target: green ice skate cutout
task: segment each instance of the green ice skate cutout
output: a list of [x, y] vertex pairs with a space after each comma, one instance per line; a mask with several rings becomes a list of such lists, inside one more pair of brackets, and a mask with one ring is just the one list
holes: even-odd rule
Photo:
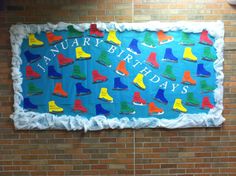
[[195, 100], [194, 93], [192, 92], [188, 92], [190, 93], [187, 93], [186, 105], [193, 106], [197, 106], [201, 103], [196, 99]]
[[176, 76], [173, 74], [172, 67], [171, 65], [167, 65], [163, 74], [162, 75], [162, 76], [171, 80], [174, 81], [176, 80]]
[[135, 110], [129, 106], [127, 102], [125, 101], [124, 101], [120, 103], [120, 114], [128, 114], [126, 115], [131, 114], [135, 114]]
[[87, 79], [86, 78], [85, 74], [81, 72], [80, 67], [78, 65], [74, 65], [73, 70], [71, 77], [75, 79], [83, 80]]
[[207, 80], [204, 80], [200, 81], [201, 92], [202, 91], [204, 93], [210, 92], [214, 91], [215, 87], [213, 86], [208, 85], [206, 81]]
[[98, 59], [97, 61], [96, 59], [97, 62], [107, 67], [111, 67], [112, 65], [111, 61], [109, 60], [107, 52], [104, 50], [103, 50], [100, 55]]
[[218, 58], [213, 54], [212, 55], [211, 48], [210, 47], [206, 47], [205, 46], [203, 55], [202, 59], [205, 60], [210, 61], [214, 61]]
[[77, 38], [78, 37], [79, 38], [83, 36], [83, 32], [81, 32], [76, 29], [75, 29], [73, 25], [69, 25], [68, 27], [67, 25], [68, 33], [68, 38]]
[[179, 43], [179, 44], [187, 46], [191, 46], [194, 45], [194, 41], [191, 40], [188, 33], [182, 32], [182, 38], [180, 42]]
[[142, 41], [142, 45], [143, 45], [150, 48], [156, 48], [156, 45], [153, 39], [152, 40], [151, 32], [146, 32], [145, 35], [143, 43]]
[[28, 85], [28, 94], [29, 96], [42, 94], [43, 92], [43, 90], [37, 87], [36, 87], [34, 83], [30, 82]]

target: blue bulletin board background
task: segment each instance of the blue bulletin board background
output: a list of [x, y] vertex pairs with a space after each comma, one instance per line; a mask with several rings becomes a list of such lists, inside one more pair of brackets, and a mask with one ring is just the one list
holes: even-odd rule
[[[71, 46], [75, 39], [67, 39], [67, 31], [54, 31], [55, 35], [63, 36], [63, 40], [64, 46], [68, 41], [68, 48], [64, 50], [59, 42], [54, 45], [49, 45], [47, 41], [45, 33], [41, 33], [36, 37], [43, 41], [46, 45], [36, 48], [29, 48], [28, 43], [28, 39], [24, 39], [22, 46], [22, 50], [29, 50], [35, 53], [39, 53], [42, 57], [42, 59], [32, 64], [36, 71], [41, 74], [41, 79], [37, 80], [23, 80], [23, 96], [27, 98], [27, 84], [32, 81], [39, 87], [43, 87], [43, 94], [35, 96], [30, 96], [31, 102], [37, 102], [38, 108], [34, 111], [43, 113], [48, 112], [48, 101], [53, 100], [64, 109], [64, 113], [58, 113], [58, 115], [66, 114], [75, 115], [79, 113], [72, 110], [75, 99], [80, 98], [88, 109], [88, 113], [83, 113], [83, 116], [88, 117], [96, 116], [95, 107], [96, 104], [101, 103], [112, 113], [107, 117], [124, 117], [120, 112], [120, 101], [128, 101], [131, 105], [134, 92], [139, 91], [147, 102], [153, 102], [158, 89], [163, 83], [168, 82], [165, 91], [166, 99], [170, 101], [167, 105], [160, 103], [154, 102], [166, 112], [157, 118], [167, 118], [169, 119], [178, 117], [180, 113], [172, 110], [175, 98], [186, 99], [186, 93], [181, 93], [186, 85], [181, 83], [183, 75], [185, 70], [190, 70], [193, 78], [197, 81], [197, 86], [188, 86], [188, 92], [194, 92], [200, 102], [205, 94], [201, 93], [200, 88], [200, 80], [205, 79], [210, 85], [215, 85], [216, 80], [215, 73], [212, 62], [202, 60], [205, 45], [199, 43], [200, 34], [195, 34], [191, 33], [191, 38], [196, 44], [191, 47], [198, 60], [197, 62], [190, 62], [183, 59], [183, 55], [185, 46], [179, 44], [182, 33], [181, 31], [171, 32], [166, 33], [174, 37], [174, 41], [163, 45], [159, 45], [155, 48], [149, 48], [141, 44], [144, 38], [145, 32], [126, 31], [121, 33], [117, 33], [117, 36], [122, 42], [121, 46], [117, 46], [113, 54], [108, 52], [112, 44], [105, 42], [100, 43], [97, 48], [95, 45], [97, 38], [89, 36], [89, 31], [84, 32], [84, 37], [76, 39], [79, 45], [77, 46]], [[125, 59], [128, 54], [132, 55], [133, 59], [127, 65], [127, 69], [130, 74], [128, 77], [123, 77], [115, 72], [117, 66], [120, 60]], [[63, 76], [62, 80], [52, 79], [48, 78], [47, 71], [47, 66], [42, 56], [46, 56], [51, 59], [50, 64], [54, 66]], [[59, 51], [68, 57], [73, 58], [74, 63], [70, 65], [62, 67], [59, 66], [57, 57], [49, 50], [55, 48], [56, 45]], [[146, 67], [148, 71], [152, 71], [145, 76], [144, 81], [147, 87], [145, 91], [136, 87], [132, 82], [136, 75]], [[96, 62], [102, 50], [105, 50], [112, 61], [112, 67], [110, 68], [102, 65]], [[82, 46], [84, 50], [91, 54], [91, 59], [82, 61], [76, 60], [75, 47]], [[110, 94], [114, 99], [113, 103], [104, 102], [98, 99], [99, 93], [101, 87], [107, 87]], [[63, 89], [69, 93], [68, 98], [59, 97], [52, 94], [56, 82], [62, 81]], [[86, 74], [87, 79], [82, 81], [77, 80], [70, 77], [73, 71], [73, 64], [79, 65], [82, 72]], [[210, 78], [196, 77], [197, 63], [204, 63], [206, 69], [212, 73]], [[114, 77], [120, 77], [128, 85], [128, 89], [124, 91], [119, 91], [113, 90]], [[86, 87], [90, 89], [92, 93], [86, 96], [76, 96], [76, 90], [75, 83], [82, 82]], [[92, 70], [96, 69], [108, 77], [108, 81], [94, 84], [92, 78]], [[166, 48], [172, 48], [173, 53], [178, 59], [178, 63], [173, 63], [162, 61]], [[175, 82], [161, 76], [167, 64], [172, 66], [177, 79]], [[126, 49], [133, 38], [140, 41], [138, 46], [141, 51], [141, 55], [136, 55], [130, 52]], [[144, 106], [134, 106], [136, 113], [130, 117], [148, 117], [148, 105]], [[158, 62], [161, 66], [157, 69], [145, 63], [148, 57], [151, 52], [156, 52]], [[188, 113], [200, 113], [209, 111], [209, 109], [201, 109], [200, 106], [187, 106]], [[28, 63], [22, 51], [23, 65], [21, 65], [21, 72], [25, 75], [25, 68]], [[159, 75], [160, 79], [159, 83], [154, 83], [149, 80], [155, 75]], [[88, 45], [83, 46], [85, 37], [91, 38]], [[213, 103], [214, 101], [213, 92], [206, 93], [210, 98]], [[154, 40], [158, 43], [156, 32], [151, 32]], [[172, 89], [172, 83], [179, 85], [173, 93]], [[138, 65], [134, 68], [137, 59], [143, 64]], [[46, 69], [45, 73], [41, 68], [37, 66], [39, 64]], [[119, 57], [116, 56], [124, 49], [124, 53]], [[106, 40], [108, 33], [105, 33], [103, 40]], [[213, 46], [211, 51], [215, 54]]]
[[[19, 66], [19, 70], [22, 82], [21, 101], [18, 103], [22, 113], [31, 113], [31, 117], [38, 117], [37, 114], [44, 114], [44, 119], [47, 123], [40, 119], [44, 127], [37, 126], [29, 127], [26, 124], [21, 127], [15, 122], [19, 128], [36, 128], [43, 129], [50, 128], [85, 129], [84, 124], [76, 128], [76, 124], [73, 128], [65, 125], [67, 119], [69, 124], [75, 118], [80, 118], [84, 120], [83, 123], [89, 122], [99, 115], [100, 119], [121, 121], [126, 118], [124, 127], [149, 127], [145, 120], [143, 121], [145, 125], [136, 126], [131, 123], [137, 119], [149, 119], [159, 123], [150, 127], [165, 127], [165, 122], [172, 123], [178, 121], [182, 118], [192, 118], [193, 122], [197, 116], [205, 118], [205, 122], [200, 118], [196, 125], [180, 125], [180, 127], [209, 126], [219, 126], [224, 120], [217, 108], [222, 109], [222, 100], [216, 99], [217, 88], [221, 89], [217, 76], [219, 73], [216, 66], [217, 60], [223, 60], [221, 53], [217, 53], [216, 45], [218, 41], [222, 39], [222, 35], [209, 35], [214, 34], [209, 27], [208, 36], [214, 45], [210, 46], [200, 43], [199, 44], [201, 33], [206, 28], [198, 29], [198, 32], [190, 30], [186, 32], [192, 41], [194, 41], [194, 45], [190, 46], [179, 45], [184, 28], [172, 31], [166, 31], [165, 35], [173, 37], [174, 41], [164, 44], [159, 44], [160, 41], [156, 32], [161, 30], [150, 31], [147, 29], [142, 31], [132, 30], [126, 30], [124, 25], [123, 30], [116, 29], [116, 37], [121, 41], [121, 45], [117, 45], [106, 42], [107, 38], [109, 34], [109, 30], [98, 29], [105, 35], [102, 37], [95, 37], [90, 35], [90, 24], [85, 24], [78, 27], [74, 24], [74, 28], [83, 33], [82, 37], [69, 38], [67, 28], [63, 30], [59, 28], [50, 29], [35, 32], [35, 38], [43, 42], [45, 45], [38, 47], [30, 47], [28, 35], [31, 31], [24, 36], [20, 44], [21, 53], [19, 53], [22, 62]], [[86, 76], [86, 80], [79, 80], [71, 77], [74, 65], [78, 65], [80, 69]], [[53, 65], [56, 70], [62, 74], [62, 79], [52, 79], [48, 77], [48, 65]], [[126, 68], [129, 72], [129, 76], [122, 76], [116, 73], [116, 68], [123, 59], [126, 63]], [[162, 60], [165, 54], [166, 48], [171, 48], [174, 56], [178, 58], [178, 62], [168, 62]], [[196, 62], [187, 61], [183, 59], [186, 46], [190, 47], [193, 53], [197, 58]], [[133, 81], [139, 72], [144, 75], [143, 82], [146, 86], [145, 90], [141, 89], [134, 85]], [[57, 58], [58, 54], [62, 54], [67, 57], [73, 59], [73, 63], [62, 67], [61, 68]], [[184, 72], [189, 70], [192, 78], [196, 81], [196, 85], [189, 85], [181, 83], [183, 78]], [[105, 82], [93, 83], [92, 70], [98, 70], [99, 73], [108, 78]], [[91, 93], [87, 95], [77, 96], [76, 87], [76, 83], [80, 83], [85, 87], [90, 89]], [[111, 63], [111, 67], [107, 67], [97, 62], [100, 56], [102, 51], [105, 51]], [[83, 51], [90, 54], [92, 58], [81, 60], [76, 58], [76, 47], [82, 47]], [[100, 93], [101, 88], [107, 88], [109, 95], [113, 98], [113, 102], [107, 102], [98, 98]], [[48, 41], [46, 32], [52, 31], [55, 36], [62, 36], [63, 40], [52, 45]], [[57, 82], [62, 83], [63, 90], [68, 93], [68, 97], [62, 97], [53, 94]], [[132, 101], [135, 92], [140, 92], [141, 97], [146, 101], [146, 105], [140, 106], [134, 105]], [[133, 39], [139, 40], [137, 45], [142, 54], [137, 55], [127, 50], [130, 44]], [[156, 48], [152, 48], [142, 45], [147, 32], [151, 33], [151, 38], [156, 43]], [[197, 64], [203, 64], [205, 69], [211, 73], [211, 77], [203, 77], [197, 76]], [[40, 79], [27, 79], [26, 66], [31, 66], [34, 71], [40, 74]], [[114, 78], [119, 77], [121, 81], [129, 87], [125, 90], [113, 90], [114, 86]], [[195, 97], [200, 103], [195, 106], [186, 105], [187, 94], [192, 91]], [[146, 62], [151, 52], [157, 53], [156, 60], [159, 64], [159, 68], [155, 68]], [[158, 89], [163, 89], [168, 104], [162, 103], [154, 99]], [[208, 46], [212, 54], [216, 57], [216, 61], [211, 61], [203, 60], [204, 50]], [[175, 81], [169, 79], [163, 76], [167, 65], [171, 65], [173, 73], [176, 77]], [[172, 110], [176, 99], [182, 99], [182, 104], [187, 110], [187, 112]], [[55, 101], [56, 105], [64, 110], [58, 113], [49, 113], [49, 101]], [[150, 102], [154, 102], [154, 104], [165, 112], [160, 114], [150, 114], [149, 109]], [[81, 102], [88, 112], [77, 111], [73, 111], [74, 103], [78, 98]], [[31, 64], [27, 58], [24, 51], [28, 51], [32, 54], [40, 55], [40, 59]], [[36, 95], [29, 95], [29, 83], [33, 84], [44, 92]], [[203, 92], [200, 83], [203, 79], [210, 85], [215, 88], [213, 91]], [[128, 113], [122, 114], [121, 102], [125, 102], [135, 113]], [[202, 108], [203, 98], [208, 96], [213, 108]], [[108, 114], [96, 114], [96, 104], [102, 104], [100, 105], [110, 113]], [[37, 108], [28, 108], [24, 104], [25, 99], [29, 99], [31, 103], [37, 106]], [[55, 117], [63, 119], [63, 126], [54, 126]], [[109, 122], [107, 126], [91, 127], [91, 130], [95, 129], [109, 128]], [[51, 120], [45, 120], [48, 116]], [[215, 111], [218, 115], [213, 115]], [[205, 116], [210, 118], [206, 120]], [[217, 117], [217, 123], [214, 122]]]

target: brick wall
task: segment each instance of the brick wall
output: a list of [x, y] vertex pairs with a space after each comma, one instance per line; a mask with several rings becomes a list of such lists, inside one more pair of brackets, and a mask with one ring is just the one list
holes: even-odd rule
[[[7, 176], [15, 175], [20, 176], [52, 175], [56, 176], [63, 175], [159, 175], [212, 176], [236, 176], [236, 68], [236, 17], [236, 8], [227, 4], [225, 0], [66, 0], [33, 0], [0, 0], [0, 125], [0, 176]], [[10, 25], [20, 22], [27, 23], [40, 23], [64, 21], [69, 22], [92, 22], [98, 20], [106, 22], [112, 21], [123, 22], [136, 22], [152, 20], [170, 21], [183, 20], [205, 21], [216, 20], [223, 20], [225, 24], [225, 60], [224, 65], [225, 81], [224, 104], [225, 108], [224, 113], [226, 120], [222, 128], [209, 128], [169, 130], [161, 129], [123, 130], [105, 130], [97, 132], [89, 132], [85, 134], [79, 131], [75, 132], [57, 131], [16, 131], [9, 116], [12, 112], [13, 94], [11, 76], [11, 51], [8, 32]]]

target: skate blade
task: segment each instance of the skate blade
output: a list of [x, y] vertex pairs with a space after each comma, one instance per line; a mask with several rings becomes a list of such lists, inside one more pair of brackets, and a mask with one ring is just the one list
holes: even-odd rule
[[25, 79], [29, 80], [40, 79], [42, 77], [36, 77], [38, 78], [32, 77], [28, 77]]
[[176, 79], [169, 78], [169, 77], [162, 74], [162, 76], [172, 81], [176, 81]]
[[80, 80], [86, 80], [86, 78], [78, 77], [71, 75], [71, 79], [72, 78]]
[[107, 81], [107, 79], [105, 80], [94, 81], [93, 84], [95, 84], [105, 82]]
[[123, 90], [127, 90], [129, 88], [113, 88], [112, 90], [122, 91]]
[[135, 102], [133, 102], [133, 104], [139, 106], [143, 106], [147, 104], [145, 104]]
[[181, 82], [182, 84], [191, 85], [189, 86], [194, 85], [192, 86], [197, 85], [195, 84], [197, 83], [193, 84], [189, 82], [185, 82], [183, 81]]
[[107, 43], [115, 45], [120, 46], [121, 44], [116, 43], [112, 41], [106, 40]]
[[200, 105], [198, 104], [186, 103], [185, 104], [189, 106], [193, 106], [196, 107]]
[[40, 92], [36, 93], [28, 93], [28, 96], [34, 96], [43, 94], [43, 92]]
[[197, 74], [198, 77], [206, 77], [206, 78], [211, 76], [212, 75], [207, 75]]
[[172, 38], [172, 39], [164, 41], [159, 42], [160, 45], [166, 44], [171, 42], [175, 39]]
[[90, 57], [80, 57], [75, 59], [77, 60], [75, 61], [80, 61], [89, 60], [92, 58]]
[[24, 110], [31, 111], [37, 110], [39, 108], [25, 108], [24, 106]]
[[50, 113], [55, 114], [59, 114], [64, 112], [62, 111], [51, 111]]
[[49, 78], [54, 79], [62, 79], [62, 77], [49, 76]]
[[96, 113], [97, 117], [98, 115], [102, 115], [106, 117], [110, 115], [110, 113], [103, 114], [101, 113]]
[[53, 95], [58, 96], [63, 98], [67, 98], [69, 96], [65, 96], [55, 93], [53, 93]]
[[214, 59], [203, 57], [202, 60], [213, 62], [217, 59]]
[[189, 44], [181, 42], [179, 42], [180, 45], [187, 46], [194, 46], [195, 44], [196, 43], [191, 43]]
[[39, 57], [34, 60], [28, 63], [30, 63], [31, 64], [36, 62], [41, 59], [41, 56]]
[[210, 108], [212, 107], [205, 107], [207, 106], [202, 107], [202, 106], [199, 108], [204, 110], [207, 109], [213, 109], [215, 107]]
[[192, 60], [189, 58], [184, 58], [182, 59], [188, 61], [193, 62], [197, 62], [197, 60]]
[[208, 109], [213, 109], [214, 107], [211, 108], [206, 106], [202, 107], [202, 106], [199, 108], [203, 110]]
[[43, 44], [41, 45], [28, 45], [32, 48], [43, 47], [45, 45]]
[[134, 85], [138, 88], [142, 90], [145, 90], [147, 88], [143, 88], [138, 85], [138, 84], [133, 82]]
[[161, 103], [166, 105], [167, 104], [169, 103], [167, 101], [167, 103], [162, 101], [159, 99], [155, 98], [153, 99]]
[[66, 38], [71, 39], [78, 38], [82, 38], [84, 36], [69, 36]]
[[56, 114], [63, 113], [63, 111], [49, 111], [49, 113]]
[[49, 43], [49, 45], [54, 45], [62, 41], [64, 41], [62, 40], [64, 39], [53, 42]]
[[130, 48], [126, 48], [128, 51], [136, 55], [140, 55], [141, 54], [134, 51]]
[[73, 112], [78, 113], [86, 113], [88, 111], [85, 111], [73, 109]]
[[150, 63], [151, 62], [146, 61], [146, 63], [155, 69], [158, 69], [159, 67], [158, 65], [157, 67]]
[[186, 113], [188, 111], [185, 112], [178, 109], [175, 109], [173, 108], [171, 109], [177, 112]]
[[121, 72], [120, 73], [117, 69], [116, 72], [116, 73], [122, 76], [125, 76], [125, 74]]
[[135, 114], [137, 112], [134, 111], [132, 112], [120, 112], [120, 114], [129, 115]]
[[212, 46], [213, 44], [207, 42], [201, 41], [199, 41], [200, 44]]
[[78, 96], [83, 96], [91, 94], [91, 92], [86, 93], [78, 94], [76, 95]]
[[110, 68], [112, 65], [107, 65], [104, 63], [98, 60], [95, 61], [102, 65]]
[[164, 110], [163, 112], [158, 113], [154, 112], [156, 113], [150, 113], [149, 111], [149, 114], [150, 116], [155, 115], [160, 115], [164, 114]]
[[106, 99], [102, 98], [97, 98], [100, 100], [105, 101], [103, 102], [113, 103], [113, 100], [110, 101]]
[[105, 36], [103, 35], [104, 36], [99, 36], [95, 34], [89, 34], [89, 36], [96, 38], [103, 38]]
[[83, 33], [82, 35], [68, 35], [67, 38], [71, 39], [75, 38], [79, 38], [83, 37]]
[[213, 92], [215, 90], [210, 90], [208, 91], [201, 91], [201, 94]]
[[141, 42], [142, 45], [150, 48], [156, 48], [156, 46], [149, 45], [143, 42], [142, 44]]
[[162, 61], [170, 62], [175, 63], [179, 62], [177, 61], [179, 60], [172, 60], [165, 58], [163, 58]]
[[64, 64], [60, 65], [60, 68], [63, 67], [70, 65], [74, 63], [74, 61], [66, 64]]

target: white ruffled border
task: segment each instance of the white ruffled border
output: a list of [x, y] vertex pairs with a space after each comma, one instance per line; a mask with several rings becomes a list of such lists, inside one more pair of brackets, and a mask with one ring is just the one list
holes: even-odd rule
[[216, 49], [218, 59], [214, 63], [214, 67], [216, 71], [217, 87], [214, 92], [214, 96], [216, 104], [214, 108], [210, 110], [208, 114], [204, 113], [198, 114], [189, 114], [181, 113], [178, 118], [169, 120], [168, 119], [148, 118], [134, 118], [130, 119], [126, 117], [120, 118], [107, 118], [104, 116], [95, 116], [89, 119], [79, 116], [69, 116], [65, 115], [61, 116], [57, 116], [49, 113], [39, 113], [26, 111], [19, 105], [23, 101], [22, 90], [22, 73], [20, 72], [20, 68], [22, 61], [20, 56], [21, 52], [21, 46], [24, 38], [27, 38], [29, 33], [39, 33], [42, 31], [67, 30], [67, 25], [74, 25], [75, 28], [81, 31], [89, 30], [90, 23], [74, 24], [61, 22], [57, 24], [51, 24], [51, 23], [39, 25], [40, 24], [19, 24], [11, 26], [10, 31], [11, 37], [10, 35], [13, 56], [12, 59], [12, 74], [14, 94], [14, 113], [10, 116], [14, 123], [16, 129], [55, 129], [78, 130], [82, 130], [86, 131], [91, 130], [112, 129], [119, 128], [117, 129], [130, 128], [167, 128], [172, 129], [179, 128], [202, 127], [219, 127], [225, 120], [222, 115], [223, 107], [223, 80], [224, 76], [223, 71], [223, 66], [224, 26], [223, 22], [219, 21], [215, 22], [191, 22], [183, 21], [166, 23], [157, 21], [150, 21], [152, 22], [140, 23], [118, 23], [114, 22], [108, 23], [97, 22], [97, 27], [101, 30], [109, 31], [111, 28], [120, 31], [131, 30], [142, 31], [146, 30], [155, 31], [161, 30], [166, 31], [173, 31], [182, 30], [186, 32], [200, 33], [205, 28], [211, 36], [215, 37], [215, 41], [214, 46]]

